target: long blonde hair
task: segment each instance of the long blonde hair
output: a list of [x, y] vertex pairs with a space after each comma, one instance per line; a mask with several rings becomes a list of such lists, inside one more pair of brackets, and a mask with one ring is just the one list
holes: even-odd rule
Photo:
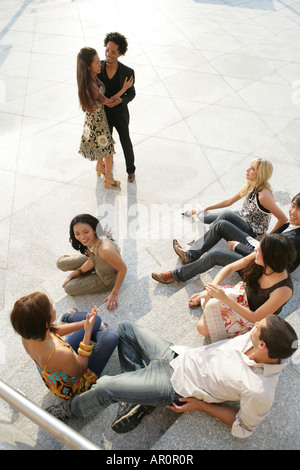
[[242, 197], [246, 196], [256, 189], [258, 193], [263, 189], [267, 189], [272, 192], [271, 186], [268, 182], [272, 175], [273, 171], [273, 167], [272, 163], [268, 160], [261, 158], [256, 158], [250, 162], [255, 166], [257, 173], [257, 178], [253, 181], [247, 181], [245, 185], [243, 185], [240, 191], [240, 196]]

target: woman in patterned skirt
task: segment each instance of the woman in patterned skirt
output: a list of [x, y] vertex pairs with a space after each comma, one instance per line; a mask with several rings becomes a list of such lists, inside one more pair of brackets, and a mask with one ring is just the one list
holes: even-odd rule
[[[112, 176], [112, 169], [114, 149], [114, 142], [109, 127], [104, 109], [104, 105], [109, 106], [113, 106], [117, 98], [124, 94], [126, 90], [132, 86], [133, 82], [133, 78], [125, 79], [122, 89], [115, 95], [109, 99], [105, 97], [105, 89], [104, 85], [97, 77], [101, 69], [101, 63], [98, 55], [95, 49], [87, 47], [80, 49], [77, 59], [77, 74], [78, 92], [80, 104], [85, 113], [85, 119], [83, 132], [79, 152], [83, 157], [93, 161], [97, 160], [96, 170], [98, 175], [104, 175], [105, 187], [109, 187], [116, 188], [120, 186], [120, 181], [116, 181]], [[105, 167], [103, 162], [105, 158]]]
[[[226, 266], [221, 270], [210, 284], [206, 285], [204, 291], [193, 295], [188, 302], [192, 308], [202, 304], [203, 314], [198, 323], [197, 328], [200, 334], [211, 337], [212, 341], [216, 341], [233, 337], [248, 332], [256, 322], [261, 320], [269, 314], [278, 314], [293, 295], [293, 284], [289, 274], [289, 269], [296, 256], [296, 251], [292, 242], [281, 234], [270, 234], [265, 236], [253, 253], [248, 256]], [[221, 282], [232, 273], [241, 270], [243, 280], [234, 286], [219, 286]]]

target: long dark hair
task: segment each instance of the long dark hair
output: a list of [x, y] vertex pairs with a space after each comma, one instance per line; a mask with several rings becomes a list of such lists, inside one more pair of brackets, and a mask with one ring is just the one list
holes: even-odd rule
[[79, 101], [83, 111], [92, 112], [96, 109], [95, 108], [96, 102], [93, 97], [92, 86], [92, 80], [90, 72], [88, 68], [92, 64], [94, 57], [97, 53], [95, 49], [88, 47], [84, 47], [79, 51], [77, 58], [77, 75], [78, 93]]
[[73, 218], [70, 224], [69, 233], [69, 240], [72, 246], [75, 250], [79, 251], [83, 254], [89, 256], [89, 252], [88, 248], [80, 243], [76, 238], [74, 232], [74, 228], [75, 224], [80, 223], [88, 224], [96, 233], [98, 237], [103, 236], [113, 240], [110, 231], [104, 230], [103, 229], [98, 219], [90, 214], [79, 214]]
[[258, 281], [261, 276], [266, 273], [266, 268], [269, 267], [273, 272], [280, 273], [291, 268], [292, 264], [296, 257], [296, 250], [292, 242], [286, 237], [280, 234], [266, 234], [260, 244], [264, 265], [264, 266], [257, 265], [254, 260], [243, 270], [242, 274], [243, 280], [251, 290], [255, 291], [258, 289], [259, 285]]
[[95, 217], [89, 214], [79, 214], [73, 218], [70, 224], [69, 234], [70, 236], [69, 240], [72, 246], [75, 250], [79, 251], [83, 254], [87, 255], [89, 254], [88, 249], [77, 240], [74, 233], [74, 227], [77, 223], [81, 223], [88, 224], [93, 230], [97, 231], [97, 227], [99, 223], [99, 220]]

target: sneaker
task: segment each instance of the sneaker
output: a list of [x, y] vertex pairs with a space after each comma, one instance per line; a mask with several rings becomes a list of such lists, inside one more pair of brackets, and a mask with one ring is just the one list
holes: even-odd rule
[[140, 422], [144, 416], [151, 413], [155, 408], [155, 406], [148, 406], [144, 405], [134, 404], [121, 403], [120, 406], [117, 418], [112, 424], [112, 428], [115, 432], [120, 433], [125, 433], [130, 431], [137, 427]]
[[64, 422], [69, 418], [70, 418], [70, 415], [68, 411], [67, 410], [67, 403], [64, 403], [60, 404], [52, 405], [47, 408], [46, 409], [47, 412], [56, 418]]

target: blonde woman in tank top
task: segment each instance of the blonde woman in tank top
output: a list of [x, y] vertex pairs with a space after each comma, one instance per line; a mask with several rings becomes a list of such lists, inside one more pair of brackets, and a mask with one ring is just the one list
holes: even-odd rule
[[111, 311], [118, 307], [118, 293], [127, 272], [127, 268], [120, 254], [119, 248], [115, 242], [107, 236], [103, 234], [97, 233], [101, 227], [97, 218], [88, 214], [80, 214], [73, 218], [70, 225], [70, 242], [73, 248], [81, 253], [80, 254], [66, 255], [61, 256], [57, 262], [57, 267], [63, 271], [72, 271], [65, 280], [62, 286], [69, 295], [78, 295], [100, 293], [111, 291], [106, 298], [107, 309]]
[[[247, 222], [253, 233], [259, 236], [267, 232], [272, 213], [276, 217], [277, 222], [272, 231], [274, 231], [287, 221], [286, 217], [276, 204], [274, 198], [272, 190], [269, 181], [273, 172], [273, 168], [272, 164], [269, 160], [261, 158], [255, 158], [250, 163], [249, 167], [246, 171], [246, 182], [236, 194], [220, 202], [206, 207], [202, 209], [188, 211], [183, 214], [189, 216], [196, 214], [208, 224], [221, 219], [223, 212], [214, 214], [208, 212], [212, 210], [224, 208], [231, 206], [242, 198], [245, 198], [241, 210], [237, 212], [240, 218]], [[223, 217], [226, 221], [226, 216]]]
[[[251, 162], [249, 167], [246, 171], [246, 183], [241, 187], [240, 191], [231, 197], [218, 203], [208, 206], [199, 212], [195, 209], [183, 214], [189, 216], [195, 214], [206, 224], [210, 224], [209, 230], [202, 236], [194, 242], [189, 250], [184, 250], [177, 240], [173, 240], [174, 250], [183, 261], [183, 265], [174, 270], [161, 273], [153, 273], [152, 277], [157, 281], [167, 284], [176, 281], [184, 282], [198, 274], [204, 272], [211, 267], [211, 260], [206, 258], [211, 254], [213, 260], [215, 246], [223, 237], [226, 241], [235, 240], [245, 244], [247, 237], [260, 240], [263, 234], [267, 233], [272, 215], [276, 218], [276, 222], [271, 233], [287, 222], [287, 217], [275, 202], [272, 190], [269, 183], [273, 170], [272, 163], [266, 159], [256, 158]], [[240, 212], [226, 209], [218, 213], [210, 212], [216, 209], [227, 208], [243, 198], [245, 198]], [[222, 265], [226, 265], [226, 260], [222, 261]]]

